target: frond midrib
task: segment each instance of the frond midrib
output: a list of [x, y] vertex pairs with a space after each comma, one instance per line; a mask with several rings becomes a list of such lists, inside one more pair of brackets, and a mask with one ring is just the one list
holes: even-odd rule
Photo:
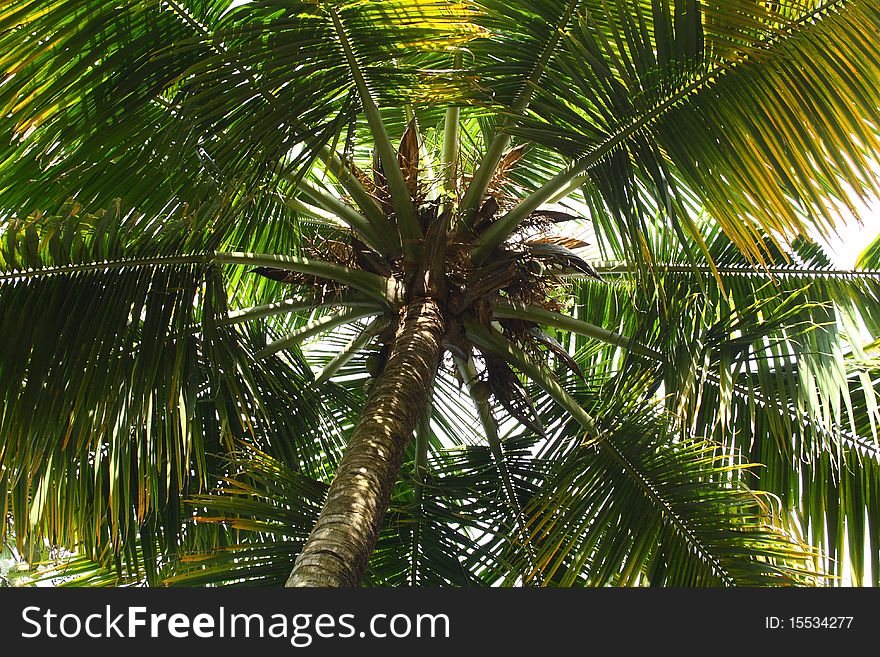
[[167, 265], [206, 264], [214, 257], [213, 251], [202, 254], [175, 256], [162, 256], [113, 260], [93, 261], [76, 264], [52, 266], [43, 268], [31, 268], [18, 271], [7, 271], [0, 274], [0, 283], [25, 279], [40, 278], [58, 275], [79, 273], [88, 271], [150, 267], [155, 267]]

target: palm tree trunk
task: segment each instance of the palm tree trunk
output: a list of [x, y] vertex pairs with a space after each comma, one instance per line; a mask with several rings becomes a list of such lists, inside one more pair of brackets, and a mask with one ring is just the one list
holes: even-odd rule
[[353, 432], [347, 449], [331, 486], [323, 509], [294, 566], [286, 586], [354, 587], [360, 584], [377, 537], [406, 448], [429, 397], [429, 393], [439, 363], [444, 322], [440, 304], [431, 298], [415, 300], [403, 310], [386, 366], [374, 385], [370, 398]]

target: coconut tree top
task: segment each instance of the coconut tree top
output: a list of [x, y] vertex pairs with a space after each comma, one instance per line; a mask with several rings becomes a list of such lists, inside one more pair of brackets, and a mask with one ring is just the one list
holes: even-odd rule
[[0, 358], [0, 494], [22, 549], [36, 539], [77, 552], [89, 582], [125, 576], [154, 583], [283, 582], [298, 585], [417, 584], [811, 584], [846, 570], [857, 581], [880, 579], [880, 531], [871, 511], [880, 505], [873, 341], [879, 338], [877, 249], [867, 250], [857, 271], [836, 271], [810, 236], [828, 235], [859, 199], [875, 195], [880, 11], [868, 1], [550, 1], [537, 3], [368, 1], [348, 2], [59, 2], [52, 6], [21, 0], [0, 12], [0, 136], [0, 336], [8, 347]]

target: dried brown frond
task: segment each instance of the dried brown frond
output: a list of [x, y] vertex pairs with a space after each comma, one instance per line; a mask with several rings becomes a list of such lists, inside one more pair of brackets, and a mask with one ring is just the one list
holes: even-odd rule
[[419, 196], [419, 139], [415, 116], [409, 123], [402, 137], [398, 151], [398, 163], [403, 174], [404, 180], [414, 201], [417, 201]]
[[503, 197], [503, 188], [509, 174], [515, 167], [527, 149], [528, 144], [521, 144], [509, 150], [503, 154], [487, 187], [487, 192], [490, 196]]

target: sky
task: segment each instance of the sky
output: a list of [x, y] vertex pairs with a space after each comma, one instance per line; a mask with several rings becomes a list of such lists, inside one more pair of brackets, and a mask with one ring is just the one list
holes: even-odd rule
[[821, 240], [828, 248], [831, 256], [837, 267], [844, 269], [851, 269], [860, 254], [876, 237], [880, 231], [880, 199], [874, 199], [871, 203], [861, 206], [859, 213], [861, 224], [853, 217], [844, 225], [840, 227], [838, 237], [827, 240]]

